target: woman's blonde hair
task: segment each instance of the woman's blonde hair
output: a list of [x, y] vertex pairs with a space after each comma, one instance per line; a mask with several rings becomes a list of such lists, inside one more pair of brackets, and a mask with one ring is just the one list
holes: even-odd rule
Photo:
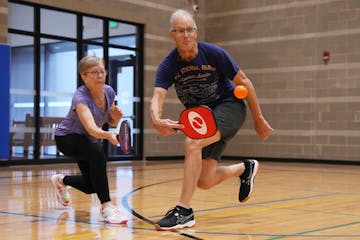
[[105, 64], [104, 60], [101, 58], [94, 56], [85, 56], [79, 61], [78, 66], [78, 70], [80, 74], [83, 74], [86, 70], [95, 66], [101, 65], [100, 64], [104, 66]]

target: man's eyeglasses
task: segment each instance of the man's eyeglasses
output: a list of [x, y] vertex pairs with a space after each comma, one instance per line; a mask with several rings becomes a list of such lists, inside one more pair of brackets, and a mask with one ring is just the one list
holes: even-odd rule
[[105, 70], [103, 71], [96, 71], [88, 72], [84, 72], [85, 74], [89, 74], [93, 76], [94, 77], [101, 76], [99, 75], [106, 76], [107, 75], [107, 71]]
[[173, 29], [170, 31], [178, 34], [181, 35], [185, 35], [185, 33], [189, 34], [190, 35], [194, 33], [197, 29], [194, 27], [190, 27], [192, 28], [178, 29]]

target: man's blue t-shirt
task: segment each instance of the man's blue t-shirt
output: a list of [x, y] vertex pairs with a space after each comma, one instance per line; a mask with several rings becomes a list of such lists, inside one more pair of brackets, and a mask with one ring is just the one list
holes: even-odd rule
[[188, 62], [181, 59], [176, 48], [172, 50], [164, 60], [159, 65], [156, 76], [155, 87], [159, 87], [167, 89], [174, 83], [177, 95], [180, 100], [186, 108], [201, 105], [206, 105], [213, 108], [224, 99], [233, 95], [234, 85], [231, 80], [235, 77], [239, 69], [239, 67], [228, 53], [223, 49], [215, 45], [198, 41], [198, 53], [195, 59]]

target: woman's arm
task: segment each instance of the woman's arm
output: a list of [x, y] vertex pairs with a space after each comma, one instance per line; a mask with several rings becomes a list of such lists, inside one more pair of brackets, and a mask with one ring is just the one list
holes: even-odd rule
[[110, 131], [106, 131], [96, 125], [94, 118], [89, 108], [85, 105], [80, 103], [76, 105], [76, 111], [79, 118], [84, 127], [89, 134], [94, 137], [98, 139], [106, 139], [108, 140], [114, 145], [119, 143], [116, 137], [118, 135], [115, 133]]

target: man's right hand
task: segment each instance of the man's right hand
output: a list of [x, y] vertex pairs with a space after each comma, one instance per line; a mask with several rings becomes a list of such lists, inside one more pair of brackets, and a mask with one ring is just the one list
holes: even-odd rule
[[174, 121], [170, 119], [160, 119], [152, 122], [154, 127], [161, 135], [166, 136], [174, 134], [177, 134], [177, 129], [185, 128], [184, 127], [184, 125], [178, 123], [178, 121]]

